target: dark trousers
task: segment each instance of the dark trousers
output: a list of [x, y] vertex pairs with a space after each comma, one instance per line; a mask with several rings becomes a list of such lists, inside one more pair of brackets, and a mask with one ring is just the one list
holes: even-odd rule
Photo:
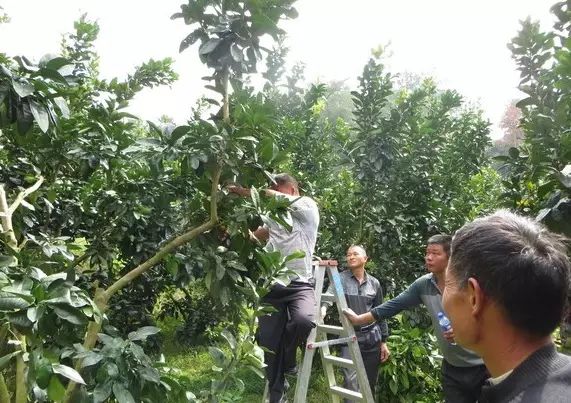
[[445, 360], [443, 360], [442, 367], [442, 380], [444, 399], [446, 403], [472, 403], [477, 402], [480, 397], [482, 385], [491, 376], [484, 365], [465, 367], [457, 367], [450, 364]]
[[[362, 343], [359, 343], [362, 358], [373, 397], [375, 396], [375, 388], [377, 380], [380, 362], [380, 347], [381, 343], [379, 340], [376, 345], [366, 345]], [[344, 382], [343, 381], [344, 388], [356, 391], [360, 391], [355, 370], [342, 367]], [[348, 345], [343, 345], [341, 349], [341, 357], [351, 359]], [[354, 400], [344, 399], [344, 403], [350, 403]]]
[[284, 392], [284, 369], [295, 366], [296, 360], [296, 350], [298, 346], [305, 342], [311, 330], [315, 325], [314, 319], [316, 307], [314, 291], [313, 287], [307, 283], [293, 282], [286, 287], [279, 285], [274, 286], [270, 292], [263, 298], [263, 302], [272, 305], [278, 311], [264, 316], [260, 317], [257, 337], [259, 345], [269, 350], [265, 352], [266, 375], [269, 385], [269, 397], [270, 403], [278, 402]]

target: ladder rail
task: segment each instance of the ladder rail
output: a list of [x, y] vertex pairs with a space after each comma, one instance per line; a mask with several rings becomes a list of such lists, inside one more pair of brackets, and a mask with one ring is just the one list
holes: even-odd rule
[[[317, 326], [312, 329], [307, 341], [301, 370], [298, 374], [294, 399], [293, 403], [305, 403], [307, 395], [312, 364], [316, 348], [319, 348], [322, 361], [329, 387], [331, 403], [339, 403], [341, 397], [347, 398], [368, 403], [374, 402], [354, 329], [352, 325], [344, 315], [343, 310], [347, 308], [346, 300], [338, 270], [336, 261], [320, 261], [315, 264], [314, 276], [316, 280], [315, 295], [316, 304], [315, 315]], [[359, 391], [351, 391], [337, 385], [333, 365], [355, 369], [359, 387]], [[324, 324], [321, 315], [321, 303], [325, 300], [335, 302], [342, 326], [338, 327]], [[330, 355], [329, 345], [348, 343], [351, 360]], [[330, 282], [333, 286], [333, 295], [327, 294], [322, 299], [324, 278], [327, 273]], [[327, 340], [327, 333], [338, 334], [339, 339]]]
[[352, 324], [345, 315], [343, 311], [348, 308], [339, 273], [337, 269], [337, 265], [328, 268], [327, 272], [329, 276], [330, 282], [334, 285], [333, 290], [337, 300], [336, 305], [342, 326], [347, 330], [347, 336], [354, 338], [354, 341], [347, 343], [351, 359], [355, 365], [356, 375], [363, 401], [369, 403], [373, 403], [374, 400], [364, 365], [358, 342], [353, 325]]

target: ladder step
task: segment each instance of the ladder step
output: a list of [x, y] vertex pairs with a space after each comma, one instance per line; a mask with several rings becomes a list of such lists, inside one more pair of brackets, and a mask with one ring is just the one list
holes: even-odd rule
[[328, 302], [337, 303], [337, 301], [334, 295], [330, 293], [323, 293], [321, 296], [321, 301], [324, 302]]
[[356, 336], [350, 336], [348, 337], [340, 338], [328, 340], [325, 340], [317, 342], [308, 342], [306, 346], [307, 349], [313, 349], [322, 347], [349, 343], [350, 342], [356, 342], [357, 340]]
[[357, 368], [356, 367], [356, 366], [352, 360], [336, 356], [330, 355], [324, 355], [323, 358], [326, 362], [342, 367], [353, 369]]
[[346, 335], [347, 332], [345, 331], [343, 327], [321, 324], [317, 324], [317, 329], [318, 331], [322, 331], [329, 334], [333, 334], [337, 335], [342, 336]]
[[363, 395], [361, 393], [347, 389], [337, 386], [333, 386], [331, 387], [330, 388], [331, 392], [339, 396], [349, 399], [361, 401], [364, 401]]

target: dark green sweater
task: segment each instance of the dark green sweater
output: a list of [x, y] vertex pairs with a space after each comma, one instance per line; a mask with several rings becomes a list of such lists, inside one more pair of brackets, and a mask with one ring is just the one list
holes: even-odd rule
[[497, 385], [488, 384], [483, 386], [480, 403], [571, 403], [571, 357], [558, 353], [554, 344], [550, 344], [536, 351], [517, 367], [513, 371], [510, 375]]

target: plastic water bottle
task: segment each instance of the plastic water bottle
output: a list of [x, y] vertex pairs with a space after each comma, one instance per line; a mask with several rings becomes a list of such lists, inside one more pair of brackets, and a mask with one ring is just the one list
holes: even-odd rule
[[[443, 332], [445, 332], [451, 330], [452, 328], [450, 320], [447, 317], [441, 310], [437, 315], [439, 324]], [[456, 345], [456, 343], [451, 343], [452, 345]]]

